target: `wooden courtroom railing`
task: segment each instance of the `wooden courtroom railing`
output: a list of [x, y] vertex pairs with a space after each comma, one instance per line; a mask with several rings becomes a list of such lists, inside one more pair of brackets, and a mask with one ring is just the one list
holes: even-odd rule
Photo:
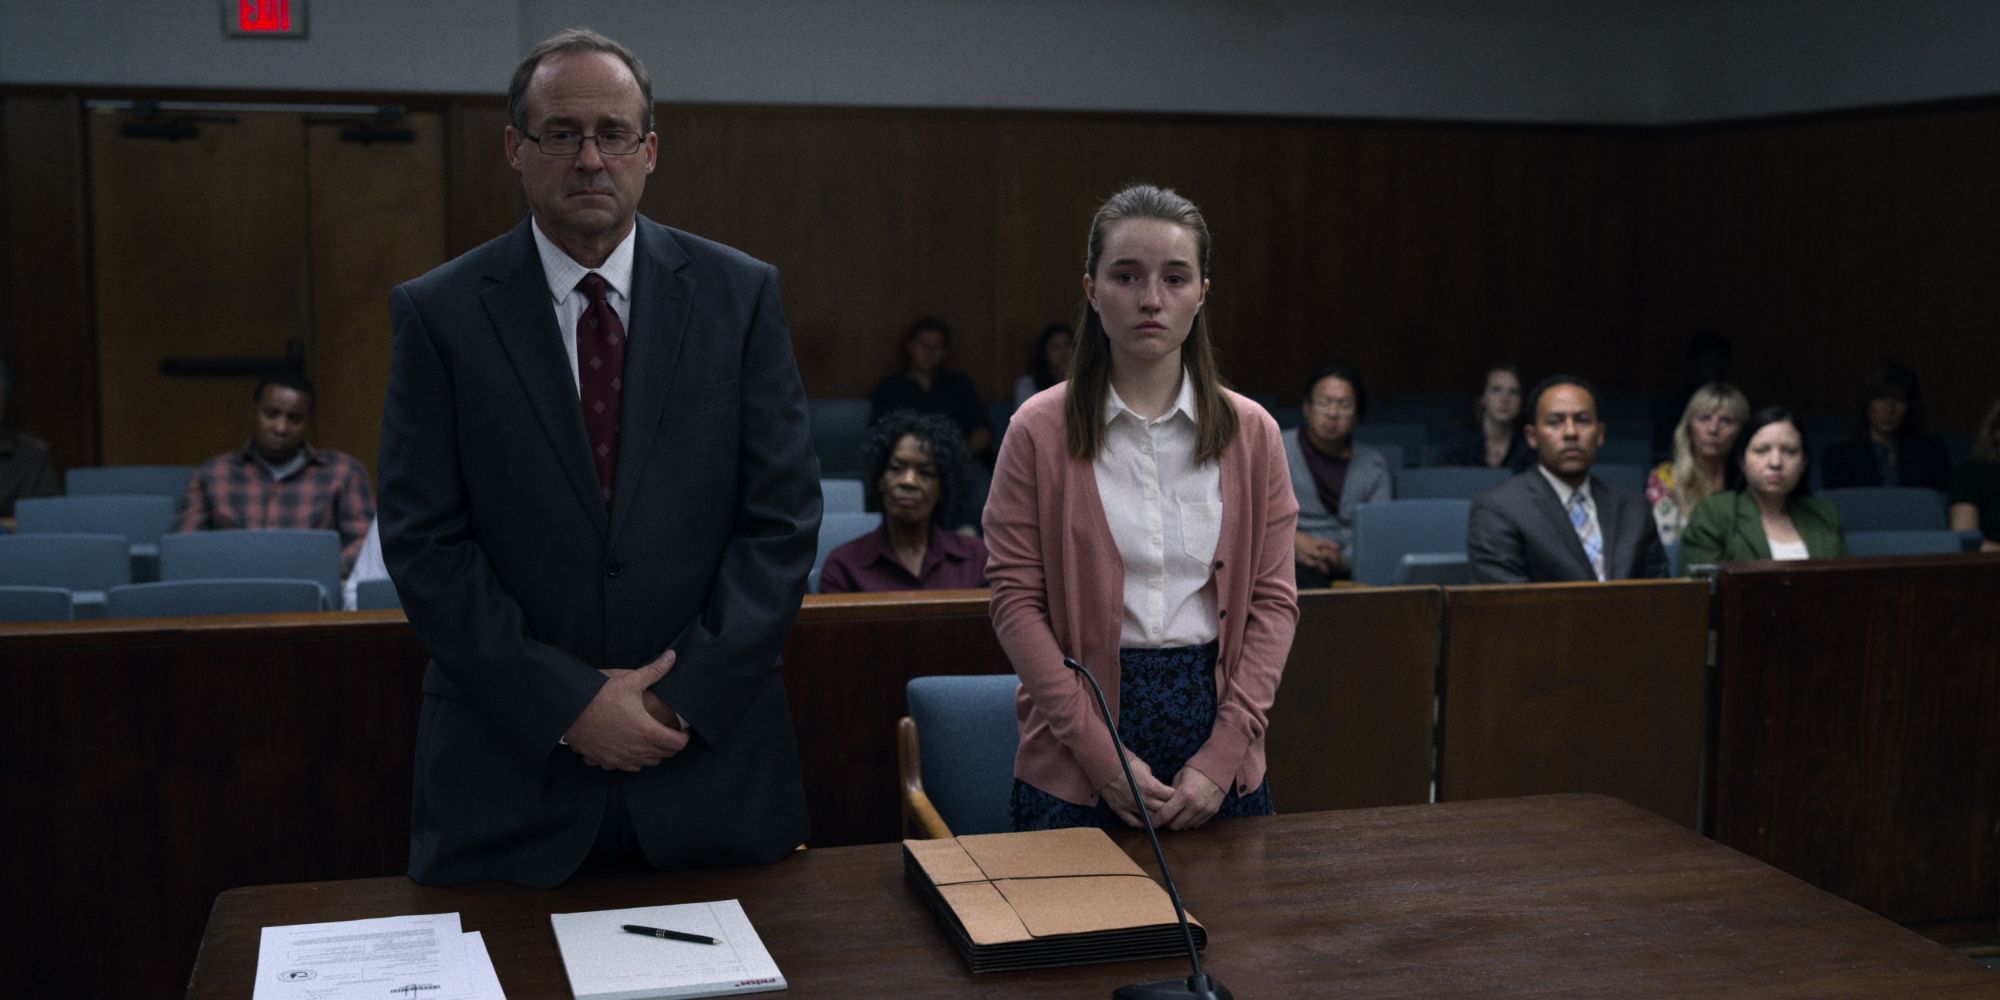
[[1436, 587], [1410, 587], [1301, 592], [1299, 626], [1267, 733], [1267, 762], [1274, 802], [1281, 813], [1427, 803], [1432, 764], [1432, 723], [1442, 595]]
[[[425, 656], [398, 612], [0, 626], [0, 724], [6, 808], [0, 812], [12, 921], [0, 949], [19, 994], [158, 996], [179, 990], [214, 895], [232, 886], [398, 874], [406, 864], [411, 760]], [[1716, 756], [1718, 838], [1896, 918], [1993, 913], [1996, 762], [1995, 608], [2000, 606], [2000, 556], [1884, 564], [1852, 562], [1724, 574], [1724, 718]], [[1692, 826], [1701, 765], [1701, 666], [1709, 603], [1699, 582], [1582, 586], [1346, 589], [1303, 593], [1299, 631], [1269, 731], [1272, 791], [1282, 812], [1426, 801], [1433, 703], [1443, 677], [1440, 796], [1457, 800], [1560, 790], [1610, 793]], [[806, 776], [816, 846], [891, 840], [898, 836], [893, 723], [905, 710], [903, 683], [918, 674], [1007, 672], [980, 592], [809, 597], [785, 648], [785, 673]], [[1863, 717], [1875, 720], [1858, 750], [1841, 741]]]
[[1445, 588], [1439, 798], [1445, 800], [1506, 797], [1553, 792], [1594, 792], [1613, 795], [1697, 830], [1704, 733], [1707, 587], [1696, 581], [1635, 581], [1604, 584], [1555, 584]]
[[369, 612], [0, 626], [0, 795], [9, 919], [0, 943], [10, 996], [177, 996], [184, 987], [210, 903], [224, 888], [261, 882], [393, 874], [406, 867], [411, 766], [423, 655], [400, 612]]
[[1719, 706], [1713, 834], [1717, 840], [1895, 920], [1910, 922], [1990, 918], [2000, 910], [2000, 648], [2000, 555], [1843, 560], [1797, 564], [1725, 563], [1716, 579], [1715, 618], [1718, 632]]

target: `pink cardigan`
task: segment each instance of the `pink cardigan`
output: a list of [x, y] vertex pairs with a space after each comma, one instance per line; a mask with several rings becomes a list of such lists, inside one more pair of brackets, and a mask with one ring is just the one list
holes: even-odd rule
[[[1066, 383], [1032, 396], [1012, 418], [998, 460], [983, 520], [990, 557], [991, 614], [998, 638], [1023, 683], [1016, 704], [1021, 735], [1014, 776], [1069, 802], [1094, 805], [1098, 789], [1123, 773], [1087, 685], [1061, 662], [1066, 653], [1086, 665], [1103, 689], [1115, 716], [1118, 709], [1124, 567], [1104, 514], [1092, 463], [1070, 458], [1065, 447], [1063, 411]], [[1264, 733], [1299, 616], [1292, 559], [1297, 507], [1278, 427], [1263, 407], [1232, 391], [1225, 395], [1239, 416], [1239, 433], [1219, 460], [1223, 515], [1214, 568], [1221, 630], [1217, 663], [1218, 711], [1210, 737], [1188, 764], [1222, 788], [1247, 795], [1265, 775]]]

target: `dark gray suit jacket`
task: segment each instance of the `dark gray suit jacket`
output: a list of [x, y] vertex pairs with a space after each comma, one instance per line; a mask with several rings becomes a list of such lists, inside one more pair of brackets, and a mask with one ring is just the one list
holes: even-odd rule
[[[737, 251], [639, 218], [614, 496], [608, 515], [597, 483], [578, 398], [529, 223], [391, 292], [395, 350], [382, 430], [380, 510], [384, 555], [413, 628], [433, 659], [423, 681], [424, 699], [415, 763], [410, 876], [429, 884], [491, 879], [550, 886], [572, 875], [594, 843], [611, 783], [620, 783], [645, 854], [659, 868], [773, 861], [803, 840], [807, 824], [796, 744], [777, 662], [814, 554], [821, 505], [802, 386], [781, 309], [776, 270]], [[638, 668], [672, 647], [679, 662], [653, 689], [688, 721], [694, 737], [678, 756], [634, 774], [593, 769], [558, 741], [605, 680], [597, 667]]]
[[[1556, 492], [1536, 466], [1529, 469], [1474, 497], [1470, 510], [1467, 547], [1472, 577], [1475, 583], [1593, 581], [1597, 578]], [[1643, 495], [1591, 478], [1589, 484], [1603, 540], [1607, 580], [1666, 577], [1668, 562]]]

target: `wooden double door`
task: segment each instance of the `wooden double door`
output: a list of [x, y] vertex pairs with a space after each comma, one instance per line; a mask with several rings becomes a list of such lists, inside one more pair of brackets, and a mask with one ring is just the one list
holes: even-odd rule
[[99, 377], [101, 461], [107, 464], [195, 463], [248, 440], [257, 369], [286, 358], [299, 359], [319, 387], [312, 442], [354, 454], [373, 470], [392, 339], [386, 310], [389, 289], [446, 259], [443, 115], [417, 111], [382, 125], [361, 114], [254, 108], [138, 116], [126, 108], [88, 110], [86, 134]]

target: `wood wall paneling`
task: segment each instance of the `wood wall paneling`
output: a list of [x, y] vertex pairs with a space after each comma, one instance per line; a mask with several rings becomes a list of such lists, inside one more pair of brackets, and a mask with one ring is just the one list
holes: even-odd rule
[[318, 390], [312, 437], [317, 444], [347, 452], [375, 470], [381, 414], [390, 367], [392, 333], [387, 316], [388, 293], [395, 285], [432, 269], [446, 254], [444, 139], [441, 117], [435, 112], [415, 112], [398, 119], [392, 127], [411, 131], [413, 141], [361, 143], [340, 138], [350, 121], [310, 119], [305, 130], [308, 189], [311, 193], [308, 224], [313, 309], [308, 362]]
[[[1758, 401], [1844, 414], [1867, 367], [1893, 353], [1927, 376], [1936, 427], [1969, 428], [1996, 391], [1961, 362], [1981, 353], [2000, 292], [1985, 277], [2000, 267], [2000, 242], [1986, 237], [2000, 197], [1987, 181], [2000, 166], [2000, 108], [1972, 104], [1661, 130], [980, 111], [662, 106], [662, 163], [643, 205], [657, 219], [742, 247], [779, 265], [804, 377], [813, 396], [861, 396], [900, 361], [900, 336], [913, 316], [935, 312], [959, 331], [952, 357], [992, 399], [1007, 395], [1042, 323], [1075, 317], [1084, 233], [1092, 207], [1122, 183], [1143, 178], [1178, 187], [1205, 207], [1216, 235], [1212, 315], [1227, 377], [1242, 390], [1293, 398], [1304, 371], [1336, 357], [1357, 363], [1377, 391], [1470, 386], [1488, 360], [1511, 357], [1533, 376], [1565, 368], [1607, 385], [1665, 386], [1677, 380], [1686, 335], [1718, 328], [1739, 343], [1735, 376]], [[106, 217], [163, 231], [164, 209], [137, 205], [142, 172], [175, 169], [201, 143], [149, 144], [164, 162], [106, 167], [93, 147], [91, 176], [126, 175], [124, 191], [93, 194], [98, 229], [79, 258], [54, 245], [39, 274], [10, 273], [10, 318], [26, 310], [20, 288], [82, 287], [85, 302], [137, 302], [164, 315], [211, 312], [282, 284], [230, 230], [248, 216], [298, 215], [302, 200], [273, 195], [289, 183], [214, 184], [227, 170], [195, 175], [223, 193], [169, 198], [216, 233], [205, 247], [170, 245], [165, 255], [205, 269], [185, 283], [103, 241]], [[499, 151], [505, 108], [492, 98], [454, 98], [446, 109], [444, 252], [410, 252], [425, 267], [505, 231], [522, 217], [518, 180]], [[9, 94], [8, 194], [11, 246], [79, 222], [83, 196], [61, 198], [64, 164], [84, 164], [84, 139], [62, 121], [69, 98]], [[75, 451], [94, 438], [96, 389], [81, 337], [15, 319], [14, 352], [46, 387], [20, 400], [21, 423]], [[114, 306], [100, 318], [105, 385], [123, 385], [138, 353], [163, 353], [158, 343], [126, 348], [138, 306]], [[102, 403], [127, 428], [161, 407], [129, 404], [123, 388]], [[172, 411], [205, 414], [215, 403], [187, 385]], [[177, 451], [196, 459], [219, 449], [213, 428]], [[230, 317], [202, 315], [196, 326], [244, 326]], [[306, 297], [253, 311], [270, 318]]]
[[443, 204], [446, 211], [447, 253], [429, 266], [444, 262], [508, 231], [527, 213], [518, 175], [505, 160], [503, 136], [508, 120], [503, 102], [463, 100], [455, 102], [444, 112], [446, 139], [446, 167], [448, 178]]
[[1967, 360], [1989, 354], [2000, 291], [1990, 277], [2000, 265], [2000, 242], [1993, 233], [2000, 197], [1991, 180], [2000, 170], [2000, 107], [1981, 102], [1943, 107], [1898, 109], [1800, 119], [1695, 127], [1669, 132], [1659, 200], [1677, 208], [1655, 262], [1661, 287], [1654, 296], [1664, 321], [1683, 329], [1710, 326], [1732, 336], [1739, 346], [1734, 373], [1756, 404], [1781, 403], [1803, 413], [1858, 414], [1866, 372], [1885, 358], [1896, 358], [1923, 376], [1934, 428], [1970, 431], [2000, 389]]
[[16, 388], [6, 401], [4, 421], [47, 440], [58, 469], [98, 463], [97, 347], [94, 335], [87, 208], [87, 181], [79, 104], [72, 95], [14, 95], [0, 97], [0, 226], [0, 264], [6, 271], [0, 282], [0, 357], [8, 361]]
[[2000, 685], [2000, 555], [1947, 558], [1840, 560], [1794, 568], [1770, 563], [1730, 564], [1719, 577], [1717, 591], [1719, 693], [1714, 824], [1715, 839], [1885, 915], [1904, 922], [1989, 918], [2000, 909]]
[[1611, 794], [1690, 828], [1698, 828], [1707, 708], [1706, 683], [1707, 587], [1699, 581], [1636, 581], [1607, 584], [1557, 584], [1446, 588], [1441, 696], [1443, 702], [1438, 799], [1447, 801], [1572, 791]]
[[310, 343], [314, 305], [309, 260], [308, 175], [301, 115], [258, 112], [238, 113], [198, 124], [198, 136], [178, 141], [126, 137], [120, 130], [134, 119], [126, 112], [102, 109], [88, 115], [103, 462], [193, 464], [248, 441], [256, 376], [167, 376], [159, 370], [165, 357], [284, 357], [289, 345]]

